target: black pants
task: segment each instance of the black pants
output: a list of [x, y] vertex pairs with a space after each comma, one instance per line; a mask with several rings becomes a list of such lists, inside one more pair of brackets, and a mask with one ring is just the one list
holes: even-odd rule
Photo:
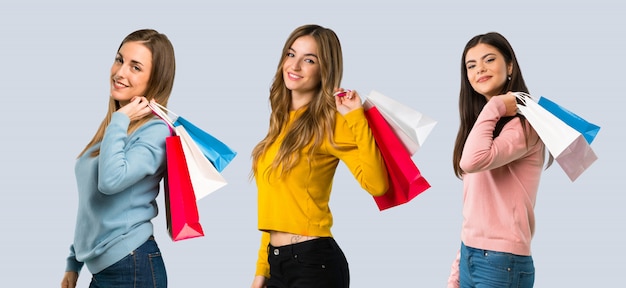
[[349, 287], [349, 273], [348, 264], [345, 255], [333, 238], [327, 237], [316, 239], [279, 247], [268, 246], [269, 252], [268, 260], [270, 267], [270, 278], [267, 282], [267, 288], [345, 288]]

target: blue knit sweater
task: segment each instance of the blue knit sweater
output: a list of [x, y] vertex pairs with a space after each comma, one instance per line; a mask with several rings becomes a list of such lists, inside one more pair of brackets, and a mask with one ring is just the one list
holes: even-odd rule
[[[114, 112], [101, 142], [92, 147], [77, 160], [75, 170], [79, 200], [74, 240], [67, 261], [66, 271], [80, 271], [84, 262], [92, 275], [99, 272], [120, 260], [144, 243], [154, 233], [151, 221], [158, 213], [156, 198], [159, 192], [159, 184], [165, 173], [165, 139], [169, 134], [168, 126], [162, 120], [156, 119], [148, 122], [131, 134], [126, 135], [130, 120], [124, 113]], [[91, 157], [90, 153], [100, 146], [100, 156]]]

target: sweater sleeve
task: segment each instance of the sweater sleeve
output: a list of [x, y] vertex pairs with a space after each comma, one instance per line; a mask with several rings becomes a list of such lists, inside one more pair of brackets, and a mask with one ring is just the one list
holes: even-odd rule
[[335, 155], [344, 162], [364, 190], [374, 196], [379, 196], [384, 194], [388, 189], [388, 177], [386, 168], [383, 159], [372, 134], [365, 116], [363, 108], [361, 108], [350, 112], [342, 116], [339, 113], [337, 117], [343, 117], [347, 127], [338, 127], [334, 134], [352, 134], [356, 145], [356, 149], [349, 149], [345, 151], [338, 149]]
[[460, 261], [460, 251], [458, 251], [456, 257], [451, 266], [451, 269], [447, 284], [447, 288], [459, 288], [460, 286], [460, 271], [459, 267]]
[[155, 174], [165, 159], [165, 139], [169, 134], [167, 127], [163, 121], [151, 121], [145, 124], [129, 136], [127, 132], [130, 120], [125, 114], [118, 112], [114, 112], [110, 123], [105, 132], [100, 149], [98, 184], [98, 188], [102, 193], [109, 194], [114, 194], [123, 191], [130, 186], [146, 176]]
[[500, 97], [492, 97], [483, 108], [467, 138], [460, 162], [460, 166], [463, 171], [467, 173], [473, 173], [481, 171], [490, 170], [507, 164], [527, 154], [528, 148], [524, 129], [521, 129], [521, 121], [519, 117], [514, 118], [505, 125], [499, 135], [495, 139], [493, 136], [496, 124], [501, 117], [507, 112], [504, 103]]
[[257, 262], [255, 276], [263, 276], [269, 279], [270, 275], [268, 259], [268, 247], [270, 239], [270, 235], [269, 232], [262, 232], [261, 243], [258, 253], [258, 257]]
[[83, 262], [78, 262], [80, 261], [76, 260], [75, 254], [74, 247], [72, 244], [70, 247], [70, 253], [67, 259], [66, 267], [65, 271], [67, 272], [72, 271], [79, 273], [80, 273], [81, 270], [84, 264]]

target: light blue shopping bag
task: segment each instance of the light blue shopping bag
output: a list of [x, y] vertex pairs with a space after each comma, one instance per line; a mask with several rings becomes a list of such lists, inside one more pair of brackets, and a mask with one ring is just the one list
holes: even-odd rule
[[582, 134], [587, 142], [590, 144], [592, 143], [600, 129], [600, 127], [594, 124], [589, 122], [581, 117], [577, 115], [547, 98], [543, 96], [541, 96], [538, 101], [538, 104], [564, 122]]
[[198, 146], [202, 152], [211, 162], [219, 172], [222, 172], [225, 167], [234, 159], [237, 153], [221, 141], [193, 124], [179, 115], [174, 122], [174, 126], [183, 126], [193, 140]]
[[[218, 172], [222, 172], [225, 167], [234, 159], [237, 153], [224, 143], [205, 131], [201, 129], [184, 118], [178, 115], [162, 105], [155, 103], [151, 103], [149, 106], [157, 116], [165, 121], [172, 127], [176, 127], [181, 126], [189, 135], [191, 139], [198, 147], [204, 156], [211, 162]], [[174, 120], [167, 114], [172, 114], [175, 120]]]

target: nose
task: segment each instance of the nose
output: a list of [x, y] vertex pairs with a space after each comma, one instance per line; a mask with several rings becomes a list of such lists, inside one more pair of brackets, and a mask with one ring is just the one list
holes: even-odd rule
[[484, 65], [482, 64], [477, 64], [476, 71], [477, 69], [477, 73], [479, 73], [479, 74], [486, 71], [486, 69]]
[[296, 71], [299, 70], [300, 70], [300, 61], [296, 60], [294, 61], [292, 61], [291, 66], [292, 69]]
[[114, 78], [118, 78], [120, 76], [121, 72], [121, 66], [115, 65], [111, 68], [111, 74], [113, 77]]

